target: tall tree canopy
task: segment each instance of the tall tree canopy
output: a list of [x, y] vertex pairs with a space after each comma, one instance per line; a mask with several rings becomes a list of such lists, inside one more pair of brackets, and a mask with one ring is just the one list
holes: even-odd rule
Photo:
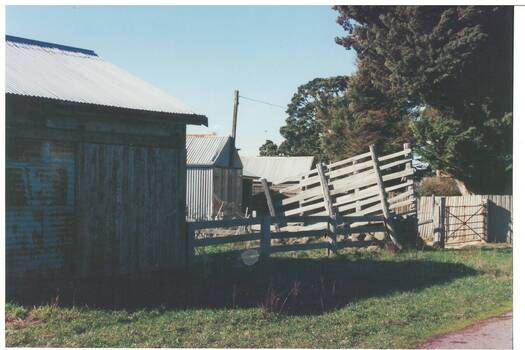
[[450, 174], [465, 183], [468, 189], [478, 193], [511, 191], [512, 173], [512, 79], [513, 7], [439, 6], [336, 6], [339, 16], [337, 21], [348, 32], [347, 36], [337, 39], [338, 43], [357, 52], [359, 73], [365, 72], [372, 86], [388, 101], [399, 101], [405, 111], [416, 115], [411, 125], [421, 155], [434, 167]]
[[388, 99], [378, 89], [371, 85], [366, 75], [361, 72], [350, 77], [340, 76], [324, 79], [318, 78], [300, 86], [288, 106], [286, 123], [280, 130], [284, 140], [278, 148], [272, 141], [267, 140], [265, 144], [260, 147], [260, 155], [278, 155], [297, 156], [314, 155], [317, 160], [328, 160], [333, 161], [364, 152], [368, 149], [368, 145], [375, 143], [380, 151], [385, 150], [398, 149], [412, 136], [408, 132], [408, 115], [403, 103]]
[[297, 91], [293, 96], [287, 110], [288, 117], [284, 126], [280, 128], [280, 133], [285, 139], [279, 147], [279, 152], [286, 155], [295, 156], [303, 156], [312, 155], [319, 159], [324, 158], [321, 146], [321, 138], [323, 131], [321, 120], [326, 118], [330, 113], [335, 99], [341, 96], [346, 89], [347, 83], [347, 77], [341, 76], [329, 78], [318, 78], [298, 87]]
[[410, 112], [406, 107], [406, 101], [399, 99], [393, 99], [383, 94], [372, 85], [365, 71], [360, 70], [348, 79], [347, 89], [344, 95], [333, 101], [331, 113], [326, 116], [320, 116], [324, 132], [321, 138], [321, 146], [326, 158], [333, 161], [361, 153], [366, 152], [370, 144], [375, 144], [379, 152], [387, 152], [400, 149], [405, 142], [410, 142], [412, 136], [408, 127]]

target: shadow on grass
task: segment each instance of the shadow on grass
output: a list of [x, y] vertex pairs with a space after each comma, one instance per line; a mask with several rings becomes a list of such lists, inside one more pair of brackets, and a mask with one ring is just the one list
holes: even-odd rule
[[27, 305], [51, 302], [66, 306], [74, 305], [108, 309], [133, 309], [161, 307], [171, 309], [198, 308], [235, 308], [260, 307], [264, 312], [294, 314], [318, 314], [338, 308], [360, 299], [413, 290], [447, 282], [460, 277], [477, 274], [475, 270], [461, 264], [416, 260], [394, 261], [380, 261], [369, 257], [353, 261], [343, 258], [319, 259], [275, 257], [251, 266], [241, 266], [238, 256], [218, 253], [216, 258], [184, 272], [148, 276], [139, 280], [120, 279], [86, 280], [59, 284], [40, 281], [38, 286], [18, 290], [16, 297], [8, 295], [8, 299]]

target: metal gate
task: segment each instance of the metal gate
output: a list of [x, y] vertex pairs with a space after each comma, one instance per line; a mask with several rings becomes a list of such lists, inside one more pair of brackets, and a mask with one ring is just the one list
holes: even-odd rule
[[487, 208], [485, 203], [475, 205], [466, 205], [446, 206], [445, 213], [445, 246], [450, 246], [476, 242], [487, 242]]

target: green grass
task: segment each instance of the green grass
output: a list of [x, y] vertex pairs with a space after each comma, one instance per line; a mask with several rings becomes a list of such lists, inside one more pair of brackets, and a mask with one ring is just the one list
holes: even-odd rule
[[[411, 251], [399, 253], [384, 251], [374, 253], [350, 251], [328, 259], [322, 251], [294, 254], [285, 254], [253, 267], [218, 267], [218, 263], [197, 269], [187, 308], [162, 302], [137, 309], [99, 307], [21, 306], [13, 302], [6, 305], [6, 342], [8, 346], [113, 347], [261, 347], [383, 348], [413, 347], [425, 339], [443, 332], [460, 328], [476, 321], [512, 309], [512, 252], [510, 248], [488, 249], [473, 248], [468, 250], [448, 251]], [[266, 297], [271, 289], [280, 297], [272, 304]], [[299, 291], [291, 296], [290, 291], [294, 283], [300, 283]], [[270, 307], [284, 311], [280, 313], [267, 313]], [[239, 297], [231, 296], [234, 284]], [[235, 258], [229, 262], [235, 266]]]

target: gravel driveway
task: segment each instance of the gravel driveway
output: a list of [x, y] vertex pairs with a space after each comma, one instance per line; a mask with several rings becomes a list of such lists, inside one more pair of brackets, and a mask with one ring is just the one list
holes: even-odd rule
[[421, 349], [512, 349], [512, 311], [502, 315], [485, 320], [461, 330], [437, 336], [420, 345]]

